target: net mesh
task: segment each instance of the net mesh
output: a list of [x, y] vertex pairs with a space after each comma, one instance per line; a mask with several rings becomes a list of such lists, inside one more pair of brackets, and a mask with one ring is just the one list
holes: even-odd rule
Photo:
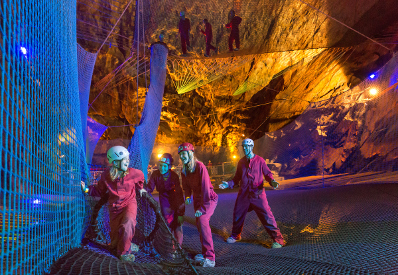
[[0, 42], [1, 106], [0, 142], [1, 150], [0, 160], [1, 228], [1, 274], [42, 274], [58, 258], [71, 249], [80, 245], [85, 213], [84, 202], [80, 187], [80, 180], [89, 177], [89, 172], [85, 163], [85, 155], [79, 99], [76, 35], [76, 1], [55, 2], [10, 0], [0, 2]]
[[[86, 141], [88, 137], [87, 126], [88, 121], [87, 120], [88, 106], [90, 91], [91, 81], [95, 63], [97, 55], [96, 53], [90, 53], [85, 50], [77, 43], [77, 53], [78, 75], [79, 94], [80, 102], [80, 111], [81, 117], [83, 138], [83, 142], [87, 142]], [[86, 163], [90, 163], [91, 159], [91, 155], [87, 155], [90, 156]], [[87, 143], [86, 145], [88, 148], [89, 146]], [[89, 150], [89, 148], [86, 149]]]
[[[80, 180], [98, 180], [101, 169], [88, 172], [82, 128], [84, 118], [78, 94], [88, 87], [95, 58], [76, 45], [76, 2], [62, 2], [6, 0], [0, 4], [1, 102], [0, 154], [1, 204], [1, 270], [3, 274], [88, 274], [128, 274], [196, 273], [185, 257], [201, 253], [193, 209], [188, 206], [184, 228], [183, 251], [179, 248], [161, 216], [156, 204], [150, 197], [139, 199], [137, 231], [134, 241], [139, 247], [136, 264], [123, 264], [106, 250], [109, 239], [109, 217], [103, 202], [82, 198]], [[256, 151], [279, 167], [278, 174], [284, 178], [278, 191], [267, 190], [268, 199], [287, 243], [285, 249], [269, 250], [271, 241], [252, 211], [247, 216], [241, 243], [230, 245], [223, 240], [229, 236], [232, 220], [231, 207], [236, 199], [236, 190], [226, 192], [218, 191], [220, 198], [218, 206], [210, 222], [216, 250], [216, 267], [212, 269], [196, 268], [200, 273], [223, 274], [293, 273], [362, 274], [382, 273], [393, 274], [397, 272], [397, 175], [397, 81], [398, 63], [396, 55], [377, 74], [375, 80], [368, 80], [338, 97], [314, 103], [294, 122], [281, 130], [256, 141]], [[213, 25], [222, 23], [232, 6], [245, 21], [252, 16], [265, 18], [264, 5], [269, 7], [269, 12], [278, 11], [278, 5], [293, 5], [282, 13], [278, 20], [294, 19], [301, 14], [287, 14], [287, 10], [308, 13], [315, 12], [306, 6], [293, 1], [252, 2], [242, 6], [240, 1], [205, 3], [195, 0], [188, 8], [174, 1], [146, 1], [143, 10], [148, 10], [151, 18], [143, 20], [147, 40], [163, 31], [169, 36], [176, 33], [176, 24], [164, 21], [171, 9], [185, 10], [200, 22], [205, 15]], [[146, 172], [155, 137], [163, 96], [149, 89], [142, 117], [130, 146], [133, 166]], [[273, 51], [288, 51], [298, 44], [320, 48], [327, 47], [314, 28], [312, 39], [300, 44], [298, 32], [307, 33], [302, 27], [293, 25], [293, 30], [281, 29], [265, 39], [273, 41], [274, 48], [263, 48], [258, 44], [244, 46], [254, 50], [247, 55]], [[129, 38], [104, 40], [125, 10], [127, 3], [101, 1], [89, 18], [98, 23], [103, 7], [109, 11], [109, 28], [104, 30], [104, 36], [95, 38], [95, 42], [113, 41], [126, 51], [132, 45]], [[150, 81], [154, 90], [163, 92], [167, 58], [160, 54], [157, 71], [159, 79]], [[238, 92], [257, 88], [255, 80], [249, 78]], [[215, 31], [222, 47], [226, 47], [226, 36], [220, 28]], [[82, 233], [85, 228], [91, 245], [80, 247]], [[287, 67], [307, 62], [305, 56], [294, 59]], [[289, 38], [290, 34], [296, 37], [289, 43], [275, 43], [282, 37]], [[85, 39], [92, 37], [92, 29], [80, 34]], [[184, 71], [190, 62], [179, 61]], [[266, 20], [265, 28], [277, 23]], [[220, 14], [207, 14], [208, 10], [220, 11]], [[101, 89], [107, 86], [108, 80], [103, 80]], [[133, 5], [126, 13], [134, 14]], [[194, 82], [197, 87], [206, 81]], [[206, 10], [206, 14], [194, 11]], [[232, 66], [229, 60], [224, 66]]]
[[147, 178], [147, 170], [159, 125], [162, 106], [163, 97], [166, 75], [166, 68], [167, 54], [168, 50], [166, 46], [160, 43], [151, 46], [150, 82], [150, 86], [146, 94], [144, 107], [141, 115], [141, 119], [139, 124], [134, 131], [134, 135], [129, 145], [128, 149], [130, 153], [130, 166], [143, 171], [146, 180]]
[[[381, 273], [394, 274], [398, 268], [395, 257], [398, 240], [395, 233], [396, 221], [396, 207], [398, 172], [395, 140], [397, 136], [395, 107], [396, 101], [398, 59], [395, 55], [385, 66], [376, 73], [376, 78], [367, 80], [345, 93], [331, 99], [314, 103], [294, 122], [280, 130], [266, 135], [261, 139], [255, 141], [255, 151], [267, 159], [281, 184], [278, 192], [266, 187], [268, 200], [286, 242], [284, 249], [270, 249], [272, 241], [254, 212], [249, 212], [246, 218], [241, 242], [232, 245], [225, 242], [230, 233], [233, 218], [231, 208], [236, 198], [236, 190], [224, 191], [218, 190], [219, 200], [216, 210], [210, 222], [216, 253], [216, 267], [211, 269], [195, 266], [196, 272], [203, 274], [305, 274], [377, 274]], [[199, 237], [196, 227], [193, 208], [187, 207], [185, 218], [183, 248], [190, 257], [202, 252]], [[139, 258], [143, 262], [151, 262], [156, 256], [173, 258], [173, 245], [172, 236], [158, 230], [153, 240], [154, 254], [147, 253], [150, 259]], [[215, 168], [209, 167], [215, 188], [220, 181]], [[148, 232], [158, 224], [156, 220]]]

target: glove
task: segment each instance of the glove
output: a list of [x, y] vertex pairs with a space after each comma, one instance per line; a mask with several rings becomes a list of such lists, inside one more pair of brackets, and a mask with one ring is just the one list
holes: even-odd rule
[[178, 224], [181, 226], [184, 222], [184, 216], [178, 216]]
[[147, 193], [148, 192], [144, 189], [140, 189], [139, 192], [141, 197], [145, 194], [143, 193]]
[[192, 199], [189, 197], [187, 197], [185, 201], [185, 204], [188, 205], [192, 203]]
[[88, 193], [89, 192], [89, 188], [86, 187], [84, 182], [82, 180], [81, 183], [81, 188], [83, 192]]
[[195, 217], [200, 217], [203, 213], [201, 211], [197, 210], [195, 213]]
[[225, 189], [229, 187], [228, 183], [224, 181], [223, 180], [222, 184], [219, 185], [219, 189]]
[[270, 183], [271, 186], [275, 189], [277, 189], [279, 187], [279, 183], [273, 179]]

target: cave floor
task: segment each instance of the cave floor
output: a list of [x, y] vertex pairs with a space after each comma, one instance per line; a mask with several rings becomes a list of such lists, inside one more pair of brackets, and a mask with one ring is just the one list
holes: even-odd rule
[[[353, 175], [344, 174], [324, 177], [311, 177], [282, 181], [279, 190], [266, 189], [269, 204], [285, 240], [285, 247], [278, 249], [270, 249], [272, 242], [254, 212], [249, 212], [246, 217], [242, 235], [242, 241], [234, 244], [225, 243], [225, 239], [229, 236], [232, 224], [232, 213], [238, 190], [217, 190], [219, 197], [218, 205], [210, 221], [216, 256], [216, 267], [212, 268], [195, 267], [200, 274], [398, 274], [398, 268], [398, 172], [373, 172]], [[91, 274], [159, 274], [163, 272], [158, 265], [136, 263], [128, 268], [106, 268], [119, 261], [113, 257], [102, 256], [101, 260], [95, 258], [89, 249], [85, 249], [86, 257], [90, 255], [92, 261], [85, 261], [80, 270], [90, 270]], [[193, 206], [189, 205], [186, 211], [186, 221], [184, 225], [184, 237], [183, 248], [192, 256], [201, 252], [199, 236], [195, 223]], [[66, 269], [56, 274], [66, 274], [71, 271]], [[103, 267], [102, 271], [98, 270], [98, 264]]]

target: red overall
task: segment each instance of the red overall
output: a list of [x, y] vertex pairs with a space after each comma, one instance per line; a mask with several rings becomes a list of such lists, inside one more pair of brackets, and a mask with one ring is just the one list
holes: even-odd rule
[[187, 174], [181, 173], [183, 187], [185, 194], [185, 198], [190, 197], [193, 192], [193, 196], [194, 208], [195, 212], [198, 210], [202, 212], [201, 216], [196, 218], [196, 224], [200, 235], [200, 239], [202, 247], [202, 253], [204, 257], [212, 261], [215, 261], [215, 255], [211, 229], [209, 223], [210, 219], [214, 212], [218, 201], [218, 196], [214, 191], [205, 165], [201, 161], [196, 161], [195, 171], [193, 173], [187, 172]]
[[131, 253], [130, 248], [135, 229], [137, 211], [136, 190], [139, 190], [143, 188], [144, 178], [144, 174], [139, 170], [131, 168], [128, 169], [128, 174], [123, 178], [112, 181], [110, 177], [109, 167], [102, 175], [97, 185], [93, 185], [89, 186], [89, 195], [104, 197], [109, 196], [108, 201], [110, 225], [111, 250], [116, 250], [117, 256], [123, 255]]
[[256, 155], [249, 161], [245, 156], [240, 160], [234, 178], [228, 182], [229, 188], [231, 188], [241, 182], [239, 192], [235, 204], [233, 215], [233, 220], [232, 237], [237, 238], [241, 235], [245, 218], [248, 211], [254, 210], [267, 232], [274, 241], [283, 245], [283, 238], [281, 234], [271, 210], [269, 206], [263, 186], [263, 175], [268, 182], [273, 181], [273, 176], [264, 159]]
[[187, 46], [190, 47], [189, 35], [190, 25], [190, 20], [186, 18], [184, 20], [180, 19], [178, 26], [179, 31], [181, 39], [181, 45], [183, 54], [186, 54], [187, 50]]
[[239, 29], [239, 25], [243, 19], [238, 16], [234, 16], [230, 23], [226, 24], [227, 29], [228, 28], [231, 28], [231, 32], [229, 38], [229, 50], [232, 51], [233, 49], [233, 42], [235, 39], [236, 48], [240, 48]]
[[213, 35], [212, 32], [212, 27], [210, 23], [208, 22], [206, 23], [205, 24], [205, 31], [201, 30], [201, 31], [206, 37], [206, 55], [209, 55], [211, 49], [215, 51], [216, 51], [216, 49], [215, 47], [211, 45]]
[[165, 180], [162, 174], [157, 170], [152, 173], [146, 189], [150, 194], [156, 188], [159, 193], [159, 199], [162, 213], [168, 225], [181, 247], [182, 247], [183, 238], [183, 234], [182, 225], [178, 225], [178, 216], [184, 216], [185, 210], [185, 206], [183, 194], [182, 189], [180, 183], [179, 176], [175, 172], [170, 170], [168, 173], [169, 174], [167, 180]]

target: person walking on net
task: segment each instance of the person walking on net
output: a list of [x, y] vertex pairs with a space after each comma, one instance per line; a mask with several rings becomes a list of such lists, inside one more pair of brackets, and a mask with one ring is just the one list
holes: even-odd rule
[[[235, 15], [235, 11], [233, 10], [231, 10], [229, 15], [230, 21], [229, 23], [224, 26], [231, 29], [231, 30], [229, 38], [229, 51], [234, 51], [232, 50], [238, 51], [240, 48], [239, 29], [239, 24], [241, 23], [242, 19], [241, 17]], [[233, 46], [233, 42], [235, 41], [236, 48], [234, 50]]]
[[210, 55], [210, 50], [214, 50], [217, 55], [217, 48], [212, 45], [211, 44], [213, 36], [212, 31], [212, 27], [210, 23], [209, 23], [207, 19], [203, 19], [203, 23], [205, 27], [205, 30], [201, 29], [201, 31], [206, 37], [206, 52], [204, 56], [207, 57], [211, 56]]
[[184, 219], [185, 207], [183, 193], [180, 183], [180, 180], [178, 174], [171, 170], [173, 159], [170, 153], [165, 153], [160, 158], [158, 165], [159, 169], [154, 171], [151, 175], [146, 189], [150, 194], [156, 188], [159, 193], [159, 198], [162, 214], [180, 246], [182, 248], [183, 236], [183, 231], [182, 226]]
[[193, 198], [196, 221], [197, 228], [199, 232], [202, 249], [202, 254], [195, 255], [195, 262], [200, 264], [204, 267], [215, 267], [215, 254], [211, 230], [209, 222], [217, 205], [218, 197], [214, 191], [206, 168], [204, 164], [196, 159], [194, 155], [194, 148], [192, 144], [188, 143], [183, 143], [178, 148], [178, 153], [183, 164], [182, 173], [181, 173], [183, 189], [185, 193], [185, 204], [188, 205], [192, 203], [191, 196], [193, 192]]
[[81, 182], [82, 190], [89, 195], [103, 198], [107, 198], [109, 212], [110, 232], [111, 244], [110, 248], [113, 253], [123, 261], [134, 261], [135, 257], [132, 250], [132, 241], [135, 231], [137, 210], [136, 191], [142, 196], [146, 191], [143, 187], [145, 179], [142, 171], [132, 168], [128, 168], [129, 162], [129, 152], [124, 146], [114, 146], [108, 150], [107, 155], [108, 161], [112, 166], [103, 172], [100, 179], [97, 184], [86, 187], [84, 182]]
[[182, 56], [187, 56], [187, 47], [190, 51], [191, 45], [190, 47], [189, 33], [191, 28], [190, 21], [188, 18], [185, 18], [185, 13], [186, 12], [182, 11], [180, 13], [180, 21], [179, 19], [178, 27], [180, 35], [181, 40]]
[[250, 139], [244, 139], [242, 144], [245, 155], [238, 163], [237, 169], [235, 175], [231, 181], [224, 181], [219, 185], [219, 189], [232, 188], [240, 182], [240, 187], [235, 204], [233, 215], [233, 224], [231, 236], [227, 239], [227, 243], [234, 243], [241, 240], [241, 235], [245, 218], [248, 211], [254, 210], [267, 232], [273, 240], [272, 248], [281, 248], [284, 244], [284, 240], [269, 206], [264, 189], [263, 176], [274, 189], [278, 188], [279, 183], [275, 181], [271, 172], [263, 158], [253, 153], [254, 142]]

